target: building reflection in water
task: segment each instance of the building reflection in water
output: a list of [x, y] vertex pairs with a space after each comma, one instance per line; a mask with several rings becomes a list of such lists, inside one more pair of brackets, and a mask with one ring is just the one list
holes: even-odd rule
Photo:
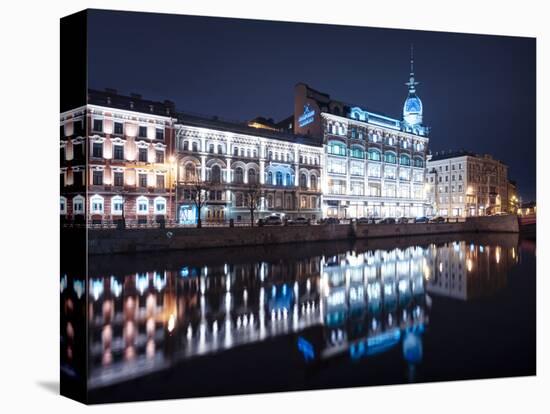
[[[509, 268], [518, 260], [517, 245], [485, 245], [459, 241], [386, 250], [350, 251], [332, 256], [317, 256], [273, 263], [257, 262], [198, 267], [185, 265], [176, 271], [152, 271], [123, 275], [107, 275], [89, 279], [88, 307], [89, 387], [108, 385], [169, 367], [177, 360], [218, 352], [279, 335], [296, 333], [297, 348], [306, 361], [317, 361], [342, 355], [358, 359], [381, 353], [400, 346], [403, 358], [409, 364], [411, 376], [423, 357], [422, 336], [429, 323], [431, 294], [465, 300], [492, 294], [506, 285]], [[78, 296], [74, 289], [69, 289], [65, 275], [62, 279], [62, 304]], [[66, 334], [66, 352], [70, 354], [70, 335]], [[78, 288], [82, 297], [83, 286]]]

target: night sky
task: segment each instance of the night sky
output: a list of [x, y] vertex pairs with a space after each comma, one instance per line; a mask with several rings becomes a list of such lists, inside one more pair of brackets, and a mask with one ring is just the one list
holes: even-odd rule
[[174, 101], [178, 109], [242, 121], [261, 115], [279, 120], [293, 113], [293, 85], [302, 82], [339, 100], [401, 119], [409, 71], [410, 45], [414, 44], [416, 78], [420, 83], [416, 90], [424, 105], [424, 123], [432, 128], [429, 146], [432, 152], [459, 149], [491, 154], [509, 165], [509, 177], [517, 181], [524, 202], [536, 198], [536, 43], [534, 39], [525, 38], [322, 25], [137, 13], [91, 11], [89, 23], [89, 86], [96, 89], [113, 88], [124, 94], [135, 92], [148, 99]]

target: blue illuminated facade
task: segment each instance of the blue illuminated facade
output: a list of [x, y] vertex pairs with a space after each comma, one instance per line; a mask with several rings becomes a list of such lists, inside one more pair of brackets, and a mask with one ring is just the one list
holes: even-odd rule
[[402, 120], [356, 105], [352, 105], [332, 99], [328, 94], [317, 91], [304, 84], [298, 84], [295, 88], [295, 133], [310, 135], [319, 139], [323, 143], [324, 155], [322, 163], [322, 217], [354, 218], [367, 217], [379, 218], [390, 217], [416, 217], [426, 215], [429, 208], [424, 188], [429, 128], [423, 124], [423, 103], [416, 93], [417, 82], [415, 77], [412, 52], [407, 96], [404, 103]]

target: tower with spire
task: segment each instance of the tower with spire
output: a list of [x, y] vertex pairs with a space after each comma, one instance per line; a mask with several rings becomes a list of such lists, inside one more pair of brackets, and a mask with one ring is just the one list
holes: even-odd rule
[[420, 83], [415, 80], [414, 67], [414, 49], [412, 43], [411, 45], [410, 71], [409, 80], [405, 85], [408, 86], [408, 95], [405, 101], [403, 109], [403, 119], [407, 126], [413, 127], [422, 125], [422, 119], [423, 107], [422, 102], [416, 94], [416, 86]]

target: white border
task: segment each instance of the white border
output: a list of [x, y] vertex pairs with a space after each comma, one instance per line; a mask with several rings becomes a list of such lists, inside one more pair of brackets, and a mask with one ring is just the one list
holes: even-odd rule
[[[550, 131], [544, 117], [550, 113], [548, 84], [549, 64], [549, 28], [545, 3], [539, 0], [507, 1], [462, 0], [458, 2], [401, 0], [344, 2], [330, 1], [288, 0], [249, 2], [243, 0], [221, 1], [159, 0], [105, 0], [40, 2], [22, 1], [3, 3], [0, 26], [2, 42], [2, 89], [3, 138], [16, 137], [19, 145], [5, 156], [4, 172], [15, 172], [3, 179], [5, 201], [17, 199], [18, 210], [15, 218], [9, 202], [0, 203], [2, 222], [2, 245], [4, 293], [0, 303], [2, 314], [2, 336], [0, 357], [2, 394], [0, 408], [2, 412], [25, 411], [80, 412], [84, 407], [51, 392], [58, 377], [58, 301], [59, 287], [58, 266], [58, 186], [59, 74], [59, 18], [87, 7], [294, 21], [478, 33], [537, 36], [538, 108], [538, 252], [546, 250], [548, 229], [545, 206], [548, 191], [539, 184], [545, 182], [541, 154], [549, 153]], [[547, 255], [538, 255], [538, 377], [324, 391], [112, 405], [102, 406], [102, 412], [148, 412], [159, 408], [201, 413], [209, 411], [251, 413], [338, 412], [350, 410], [388, 412], [465, 413], [470, 412], [544, 412], [549, 388], [548, 343], [548, 304], [545, 278], [550, 264]]]

